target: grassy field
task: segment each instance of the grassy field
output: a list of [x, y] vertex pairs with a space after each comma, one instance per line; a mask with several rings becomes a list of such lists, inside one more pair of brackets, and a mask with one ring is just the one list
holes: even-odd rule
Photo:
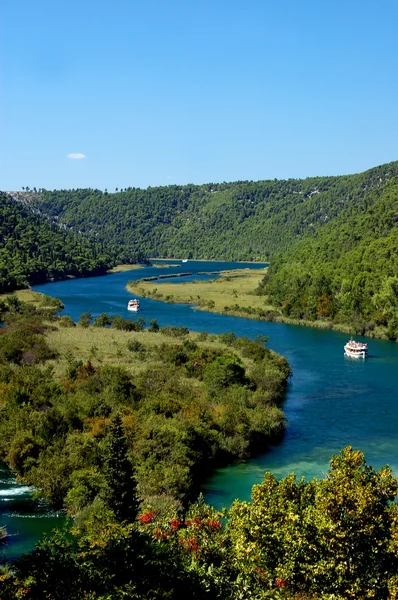
[[122, 265], [118, 265], [109, 270], [108, 269], [108, 273], [115, 273], [122, 272], [139, 269], [142, 268], [147, 265], [137, 264], [124, 264]]
[[259, 317], [259, 312], [273, 309], [267, 304], [266, 297], [254, 295], [254, 291], [264, 276], [265, 269], [246, 270], [223, 271], [219, 278], [209, 281], [198, 281], [177, 283], [153, 281], [128, 282], [128, 290], [145, 297], [149, 297], [171, 303], [180, 303], [195, 304], [201, 309], [219, 313], [232, 314], [240, 314], [248, 317], [248, 311], [253, 310], [253, 316]]
[[[136, 375], [150, 366], [160, 364], [151, 354], [151, 349], [163, 343], [175, 345], [187, 340], [195, 341], [199, 347], [209, 347], [227, 350], [227, 346], [221, 343], [215, 335], [191, 332], [182, 339], [177, 339], [159, 332], [153, 333], [146, 330], [139, 332], [128, 332], [106, 327], [104, 328], [91, 326], [87, 328], [79, 326], [67, 328], [51, 323], [51, 330], [46, 333], [46, 338], [50, 347], [55, 349], [59, 352], [59, 356], [56, 360], [46, 362], [52, 365], [56, 376], [63, 374], [71, 358], [85, 362], [90, 360], [94, 366], [119, 366], [124, 368], [132, 374]], [[131, 340], [135, 340], [143, 344], [147, 348], [144, 354], [137, 352], [131, 352], [128, 348], [128, 344]], [[243, 359], [247, 367], [251, 368], [251, 360]]]
[[[219, 278], [208, 281], [199, 281], [176, 283], [157, 281], [145, 281], [129, 282], [126, 289], [138, 295], [170, 303], [195, 304], [199, 309], [212, 312], [263, 320], [268, 320], [296, 325], [341, 331], [351, 334], [355, 333], [349, 325], [321, 320], [315, 321], [292, 319], [283, 315], [280, 308], [271, 305], [268, 301], [268, 297], [255, 295], [255, 291], [263, 277], [266, 269], [224, 271]], [[376, 330], [372, 337], [384, 337]]]
[[180, 267], [181, 265], [181, 263], [170, 264], [160, 263], [154, 263], [156, 262], [152, 263], [152, 266], [156, 268], [173, 268]]
[[43, 310], [49, 309], [53, 311], [57, 309], [60, 310], [63, 306], [62, 302], [57, 299], [38, 292], [36, 292], [30, 289], [24, 289], [22, 290], [18, 290], [10, 294], [1, 294], [0, 299], [4, 299], [8, 296], [12, 295], [17, 297], [21, 301], [33, 305], [36, 309]]

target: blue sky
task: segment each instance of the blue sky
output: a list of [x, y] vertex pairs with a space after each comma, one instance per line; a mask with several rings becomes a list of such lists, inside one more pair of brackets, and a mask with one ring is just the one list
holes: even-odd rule
[[[353, 173], [398, 159], [398, 62], [397, 39], [398, 5], [395, 1], [319, 0], [184, 0], [111, 0], [15, 0], [2, 3], [0, 25], [0, 190], [15, 190], [23, 187], [66, 188], [89, 187], [108, 189], [176, 184], [300, 177]], [[85, 158], [70, 158], [74, 153]]]

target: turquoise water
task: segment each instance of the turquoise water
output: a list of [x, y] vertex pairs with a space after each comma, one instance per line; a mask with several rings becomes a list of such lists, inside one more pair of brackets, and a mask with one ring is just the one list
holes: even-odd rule
[[29, 487], [16, 483], [11, 474], [6, 468], [0, 466], [0, 525], [6, 526], [8, 536], [6, 544], [0, 545], [0, 560], [13, 560], [33, 548], [38, 539], [45, 533], [50, 533], [54, 528], [63, 526], [65, 522], [65, 516], [52, 510], [45, 502], [32, 501], [32, 491]]
[[[249, 499], [252, 485], [261, 481], [265, 471], [269, 470], [281, 477], [293, 471], [308, 478], [326, 473], [330, 457], [348, 444], [362, 450], [370, 464], [377, 468], [387, 463], [398, 477], [398, 343], [368, 339], [370, 355], [368, 360], [349, 359], [344, 357], [343, 348], [348, 336], [341, 333], [289, 325], [264, 322], [204, 312], [187, 305], [170, 305], [148, 299], [141, 299], [141, 311], [136, 315], [127, 312], [127, 303], [132, 295], [124, 288], [128, 280], [174, 272], [173, 268], [165, 269], [148, 268], [96, 278], [58, 282], [35, 287], [34, 289], [59, 298], [66, 304], [64, 313], [77, 320], [82, 312], [90, 310], [94, 316], [106, 312], [134, 319], [140, 316], [148, 322], [155, 317], [161, 326], [168, 325], [187, 326], [190, 330], [217, 333], [230, 331], [253, 338], [260, 333], [269, 337], [269, 347], [287, 356], [294, 374], [283, 406], [288, 422], [286, 434], [281, 443], [247, 462], [221, 469], [211, 476], [204, 487], [206, 500], [218, 507], [229, 505], [234, 498]], [[175, 272], [199, 272], [248, 266], [232, 263], [209, 263], [190, 261], [177, 268]], [[182, 283], [184, 278], [174, 280]]]

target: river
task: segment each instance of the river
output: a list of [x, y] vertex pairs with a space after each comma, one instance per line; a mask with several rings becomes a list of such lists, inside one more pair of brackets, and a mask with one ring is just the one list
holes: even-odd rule
[[[366, 360], [344, 358], [343, 347], [348, 335], [342, 333], [277, 323], [271, 323], [199, 311], [192, 306], [167, 304], [142, 298], [140, 314], [148, 322], [155, 318], [160, 326], [171, 325], [185, 326], [194, 331], [207, 331], [215, 334], [230, 331], [253, 338], [259, 334], [268, 335], [268, 346], [287, 357], [293, 370], [293, 375], [283, 407], [288, 423], [284, 439], [281, 443], [249, 461], [224, 468], [212, 474], [204, 487], [206, 500], [217, 507], [228, 506], [234, 498], [249, 499], [252, 485], [261, 481], [265, 471], [271, 471], [279, 478], [293, 471], [299, 476], [320, 477], [326, 472], [331, 456], [349, 444], [363, 451], [369, 464], [377, 468], [388, 463], [398, 477], [398, 344], [387, 341], [368, 339], [370, 357]], [[125, 310], [131, 294], [124, 288], [129, 280], [150, 276], [186, 272], [194, 272], [196, 279], [210, 276], [196, 274], [225, 269], [247, 267], [244, 263], [224, 263], [190, 261], [179, 266], [165, 269], [151, 267], [94, 278], [71, 280], [36, 286], [35, 290], [60, 298], [65, 306], [64, 313], [77, 320], [82, 312], [91, 310], [94, 317], [103, 312], [138, 318]], [[10, 531], [17, 530], [14, 544], [12, 536], [6, 552], [10, 558], [33, 547], [39, 531], [47, 531], [60, 522], [60, 517], [46, 509], [24, 517], [23, 502], [20, 506], [18, 528], [13, 527], [12, 512], [8, 517], [7, 525]], [[17, 491], [18, 485], [3, 477], [3, 487]], [[25, 498], [28, 491], [20, 486], [14, 497]], [[5, 502], [1, 503], [0, 489], [0, 511], [5, 509]], [[35, 525], [32, 531], [28, 530], [32, 521]], [[178, 278], [175, 282], [183, 282], [185, 278]]]

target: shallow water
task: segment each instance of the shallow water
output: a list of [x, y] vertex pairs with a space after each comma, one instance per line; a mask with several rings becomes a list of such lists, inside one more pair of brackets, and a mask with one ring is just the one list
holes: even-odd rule
[[[65, 281], [36, 286], [35, 290], [60, 298], [65, 304], [65, 313], [77, 321], [81, 313], [91, 310], [94, 317], [103, 312], [135, 319], [141, 316], [148, 322], [155, 318], [161, 326], [170, 325], [187, 326], [190, 330], [217, 333], [233, 331], [239, 336], [245, 335], [253, 339], [258, 333], [269, 336], [268, 346], [287, 357], [293, 370], [293, 377], [283, 406], [288, 422], [286, 434], [281, 443], [249, 461], [221, 469], [211, 476], [204, 487], [206, 500], [218, 507], [229, 505], [234, 498], [249, 499], [252, 485], [261, 481], [265, 471], [271, 471], [279, 478], [293, 471], [308, 478], [319, 477], [326, 472], [331, 456], [349, 444], [364, 451], [368, 462], [377, 468], [387, 463], [398, 477], [398, 343], [368, 339], [370, 356], [367, 360], [345, 358], [342, 350], [348, 336], [342, 333], [277, 323], [271, 323], [199, 311], [192, 306], [167, 304], [148, 299], [141, 299], [138, 316], [127, 312], [127, 303], [132, 295], [124, 288], [128, 280], [157, 275], [184, 272], [205, 272], [249, 266], [241, 263], [222, 263], [189, 261], [176, 268], [160, 269], [152, 267], [95, 278]], [[185, 278], [176, 278], [175, 282], [183, 282]]]
[[0, 556], [2, 560], [13, 560], [33, 548], [37, 540], [45, 533], [50, 534], [52, 530], [58, 527], [62, 527], [65, 522], [64, 514], [55, 512], [44, 502], [32, 501], [32, 488], [17, 483], [8, 469], [0, 467], [0, 526], [6, 526], [8, 535], [7, 542], [0, 546]]

